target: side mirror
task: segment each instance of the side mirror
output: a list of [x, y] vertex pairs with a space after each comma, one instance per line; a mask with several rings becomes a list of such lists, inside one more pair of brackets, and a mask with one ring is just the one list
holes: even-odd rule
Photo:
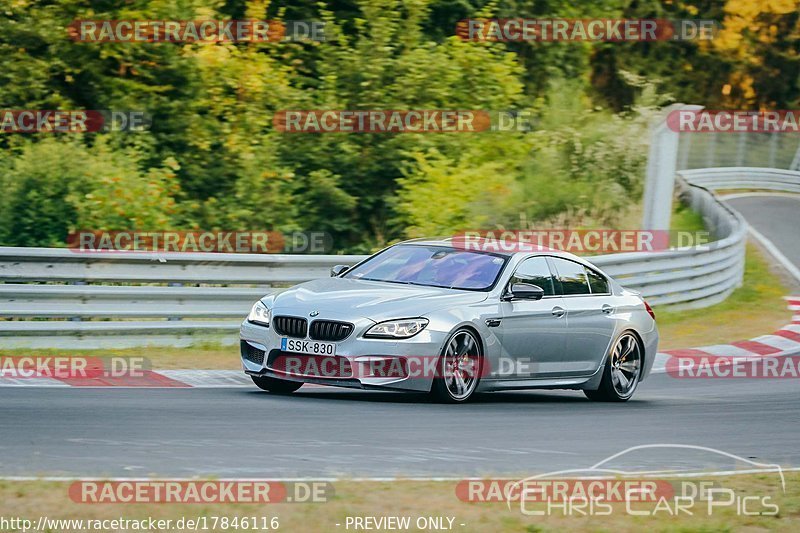
[[512, 300], [539, 300], [543, 298], [544, 294], [544, 290], [540, 287], [536, 285], [525, 283], [516, 283], [511, 285], [510, 290], [505, 294], [503, 299], [507, 301]]
[[337, 265], [333, 267], [332, 267], [330, 271], [330, 276], [333, 277], [337, 277], [346, 271], [350, 268], [348, 265]]

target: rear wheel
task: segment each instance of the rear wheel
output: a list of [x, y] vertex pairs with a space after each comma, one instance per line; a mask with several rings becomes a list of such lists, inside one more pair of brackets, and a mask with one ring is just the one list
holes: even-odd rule
[[636, 389], [640, 378], [643, 365], [643, 354], [637, 338], [632, 332], [624, 332], [617, 340], [606, 362], [600, 386], [597, 390], [584, 390], [585, 395], [590, 399], [595, 401], [618, 402], [624, 402], [631, 398]]
[[256, 386], [263, 390], [275, 393], [283, 394], [287, 394], [297, 391], [304, 383], [283, 380], [264, 376], [251, 376], [252, 379]]
[[440, 357], [431, 392], [437, 400], [447, 403], [458, 403], [465, 402], [471, 399], [480, 379], [482, 360], [478, 338], [473, 332], [467, 329], [460, 329], [451, 335]]

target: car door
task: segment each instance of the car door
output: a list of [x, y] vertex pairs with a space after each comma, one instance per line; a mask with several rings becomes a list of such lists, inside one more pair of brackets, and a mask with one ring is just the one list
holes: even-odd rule
[[522, 282], [540, 286], [544, 291], [544, 297], [539, 300], [514, 300], [501, 302], [502, 317], [499, 334], [503, 350], [500, 365], [501, 379], [518, 379], [547, 377], [560, 373], [562, 355], [565, 348], [566, 312], [561, 303], [561, 298], [557, 295], [555, 281], [545, 256], [535, 256], [523, 260], [518, 266], [511, 278], [509, 284]]
[[615, 331], [616, 322], [613, 296], [610, 294], [608, 281], [599, 273], [579, 263], [562, 258], [551, 257], [550, 260], [555, 271], [555, 276], [562, 295], [562, 305], [566, 310], [566, 348], [563, 353], [562, 365], [566, 375], [584, 375], [593, 373], [601, 363], [607, 351]]

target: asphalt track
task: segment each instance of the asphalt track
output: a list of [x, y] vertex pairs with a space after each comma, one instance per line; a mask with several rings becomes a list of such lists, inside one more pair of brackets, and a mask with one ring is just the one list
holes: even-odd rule
[[725, 201], [732, 207], [741, 213], [750, 225], [774, 244], [796, 267], [800, 268], [800, 195], [794, 196], [764, 196], [739, 197], [733, 198]]
[[[634, 399], [626, 404], [591, 403], [579, 392], [546, 391], [485, 394], [469, 405], [449, 406], [428, 402], [425, 396], [319, 388], [299, 391], [290, 397], [243, 389], [0, 388], [0, 476], [135, 477], [257, 477], [261, 478], [386, 477], [454, 477], [490, 475], [522, 476], [589, 466], [635, 445], [678, 444], [713, 448], [757, 462], [800, 468], [799, 380], [679, 379], [660, 373], [643, 382]], [[765, 236], [798, 264], [798, 201], [793, 199], [757, 197], [730, 201]], [[618, 470], [727, 470], [749, 466], [709, 451], [659, 448], [630, 452], [613, 462]]]
[[[319, 388], [282, 397], [247, 389], [102, 389], [0, 388], [0, 474], [4, 476], [48, 475], [52, 476], [179, 477], [208, 476], [233, 477], [441, 476], [445, 477], [496, 474], [525, 475], [590, 465], [634, 445], [677, 443], [711, 447], [760, 462], [800, 467], [798, 408], [800, 404], [800, 380], [735, 380], [677, 379], [661, 373], [644, 382], [633, 401], [623, 404], [590, 403], [580, 392], [529, 392], [484, 394], [473, 404], [450, 406], [427, 402], [425, 396]], [[625, 469], [728, 469], [735, 466], [712, 454], [689, 455], [685, 450], [654, 450], [618, 463]]]

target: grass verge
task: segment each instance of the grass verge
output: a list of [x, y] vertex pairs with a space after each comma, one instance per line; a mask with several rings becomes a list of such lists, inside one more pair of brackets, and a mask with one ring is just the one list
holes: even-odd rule
[[165, 370], [170, 369], [241, 369], [241, 364], [238, 345], [224, 345], [204, 344], [187, 348], [151, 347], [116, 349], [71, 350], [57, 349], [0, 349], [0, 356], [19, 357], [31, 356], [36, 357], [58, 356], [71, 357], [145, 357], [153, 369]]
[[[513, 503], [510, 509], [503, 503], [465, 503], [456, 496], [456, 481], [341, 481], [333, 483], [334, 498], [324, 503], [234, 504], [96, 504], [74, 503], [68, 496], [69, 483], [44, 481], [0, 481], [0, 516], [25, 518], [36, 522], [40, 516], [89, 520], [122, 518], [131, 519], [172, 519], [206, 517], [253, 517], [278, 518], [280, 531], [348, 531], [348, 517], [409, 516], [412, 526], [408, 530], [421, 530], [414, 526], [418, 517], [453, 517], [452, 531], [511, 531], [520, 532], [577, 531], [595, 532], [606, 531], [695, 532], [742, 531], [800, 531], [800, 473], [786, 473], [786, 493], [782, 491], [776, 474], [754, 474], [702, 479], [714, 483], [716, 487], [732, 490], [736, 497], [733, 505], [713, 507], [709, 515], [707, 500], [697, 500], [683, 512], [674, 515], [665, 504], [658, 507], [653, 503], [630, 504], [633, 510], [650, 513], [650, 516], [634, 516], [627, 512], [625, 503], [613, 504], [611, 511], [602, 517], [596, 513], [583, 516], [573, 510], [568, 515], [563, 508], [553, 508], [549, 516], [534, 516], [523, 514], [518, 503]], [[778, 513], [773, 516], [757, 515], [747, 516], [737, 511], [736, 503], [745, 497], [756, 497], [748, 500], [748, 512], [771, 512], [761, 498], [767, 497], [766, 503], [778, 505]], [[526, 509], [544, 509], [543, 504], [529, 504]], [[665, 502], [675, 509], [670, 498]]]

